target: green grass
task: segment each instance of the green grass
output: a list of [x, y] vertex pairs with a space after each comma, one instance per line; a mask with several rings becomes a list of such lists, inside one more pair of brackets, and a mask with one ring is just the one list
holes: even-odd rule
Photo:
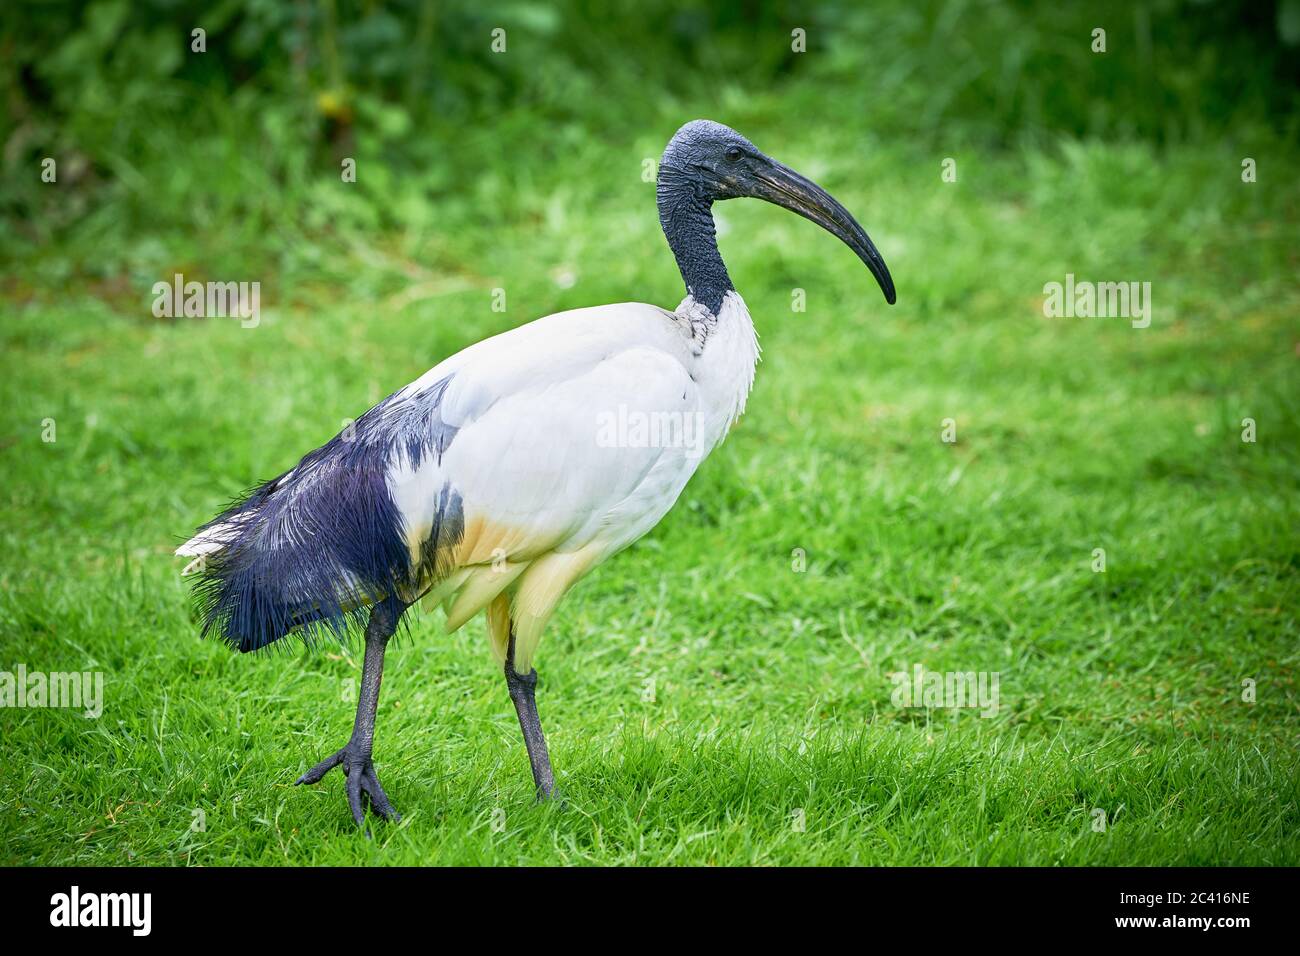
[[[64, 710], [0, 710], [0, 864], [1295, 864], [1300, 861], [1297, 640], [1300, 432], [1296, 404], [1298, 201], [1293, 148], [1257, 153], [1265, 182], [1241, 184], [1238, 146], [1077, 143], [1002, 153], [881, 143], [796, 88], [785, 116], [760, 97], [725, 115], [764, 148], [827, 185], [871, 230], [898, 280], [899, 304], [890, 310], [852, 254], [808, 223], [758, 202], [722, 205], [724, 255], [758, 325], [765, 353], [747, 415], [654, 533], [591, 575], [562, 605], [541, 648], [539, 701], [565, 805], [537, 807], [516, 720], [478, 621], [447, 638], [439, 615], [421, 612], [388, 658], [375, 753], [380, 777], [405, 820], [367, 841], [352, 828], [337, 774], [314, 788], [293, 788], [296, 775], [347, 740], [356, 648], [240, 656], [197, 638], [173, 546], [251, 481], [279, 472], [382, 396], [478, 338], [558, 309], [634, 298], [674, 306], [681, 290], [639, 170], [659, 132], [631, 145], [534, 130], [544, 162], [520, 148], [528, 128], [501, 121], [501, 156], [433, 202], [392, 181], [407, 210], [347, 236], [320, 210], [361, 208], [323, 178], [278, 234], [237, 224], [252, 200], [237, 190], [188, 204], [210, 218], [187, 225], [178, 217], [114, 243], [95, 217], [61, 245], [35, 250], [3, 287], [5, 373], [0, 383], [0, 669], [103, 670], [107, 705], [98, 721]], [[263, 324], [152, 318], [148, 286], [172, 272], [263, 281]], [[1142, 331], [1122, 319], [1044, 319], [1041, 287], [1069, 272], [1081, 278], [1152, 281], [1155, 321]], [[895, 709], [889, 673], [924, 668], [1000, 673], [998, 715]], [[177, 142], [178, 193], [203, 193], [203, 165]], [[228, 155], [228, 181], [255, 184], [261, 156]], [[958, 183], [940, 182], [940, 159], [958, 159]], [[508, 312], [490, 311], [493, 287], [507, 288]], [[793, 288], [807, 290], [807, 312], [790, 311]], [[943, 419], [957, 421], [957, 443], [939, 440]], [[1240, 440], [1244, 417], [1257, 421], [1258, 442]], [[44, 418], [56, 420], [57, 442], [41, 442]], [[1106, 549], [1106, 573], [1092, 571], [1093, 549]], [[1257, 682], [1257, 701], [1242, 702], [1242, 680]]]

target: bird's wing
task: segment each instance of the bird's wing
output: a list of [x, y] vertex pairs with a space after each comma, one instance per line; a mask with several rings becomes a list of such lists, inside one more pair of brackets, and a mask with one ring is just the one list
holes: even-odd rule
[[649, 514], [656, 520], [669, 508], [705, 450], [698, 425], [699, 393], [690, 374], [685, 340], [661, 309], [623, 304], [552, 316], [471, 347], [420, 380], [426, 384], [444, 383], [435, 425], [450, 432], [440, 456], [425, 456], [414, 466], [399, 456], [390, 467], [389, 483], [413, 547], [422, 544], [439, 518], [439, 503], [454, 495], [462, 513], [462, 530], [453, 565], [457, 566], [532, 559], [555, 548], [572, 550], [599, 541], [617, 549], [649, 529], [640, 525]]
[[[440, 456], [424, 456], [414, 465], [399, 455], [389, 470], [389, 490], [402, 518], [413, 559], [422, 554], [422, 575], [407, 600], [432, 587], [430, 597], [447, 605], [449, 630], [460, 626], [510, 588], [509, 620], [517, 635], [516, 665], [526, 667], [555, 605], [572, 584], [596, 564], [649, 531], [671, 507], [709, 447], [686, 339], [663, 311], [647, 306], [614, 306], [555, 316], [475, 346], [425, 378], [442, 385], [436, 427], [454, 431]], [[493, 630], [493, 651], [502, 657], [506, 632]]]

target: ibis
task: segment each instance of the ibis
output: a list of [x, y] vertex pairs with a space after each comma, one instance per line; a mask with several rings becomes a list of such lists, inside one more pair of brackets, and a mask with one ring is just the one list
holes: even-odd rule
[[842, 240], [870, 270], [891, 305], [895, 287], [879, 251], [853, 216], [822, 187], [760, 151], [746, 137], [715, 121], [695, 120], [676, 130], [662, 156], [655, 185], [659, 220], [687, 291], [675, 309], [630, 302], [577, 309], [547, 316], [471, 345], [375, 405], [338, 435], [279, 476], [250, 490], [182, 545], [202, 631], [245, 653], [264, 648], [292, 633], [306, 640], [364, 632], [364, 654], [354, 727], [347, 744], [310, 768], [296, 782], [313, 785], [340, 766], [351, 816], [364, 829], [367, 809], [383, 820], [399, 820], [372, 763], [375, 727], [386, 647], [412, 604], [445, 608], [448, 634], [484, 612], [489, 649], [502, 670], [520, 725], [539, 800], [553, 796], [555, 781], [536, 705], [534, 660], [544, 631], [562, 597], [592, 569], [648, 533], [673, 506], [692, 475], [744, 410], [760, 353], [755, 328], [719, 252], [711, 206], [719, 200], [756, 197], [801, 215]]

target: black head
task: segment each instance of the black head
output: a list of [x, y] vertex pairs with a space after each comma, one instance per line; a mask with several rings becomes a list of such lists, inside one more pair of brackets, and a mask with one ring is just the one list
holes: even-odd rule
[[896, 296], [892, 278], [880, 254], [865, 231], [848, 211], [821, 187], [758, 150], [749, 140], [727, 126], [707, 120], [696, 120], [683, 125], [671, 139], [662, 157], [659, 174], [661, 194], [666, 183], [689, 187], [700, 200], [707, 202], [746, 197], [763, 199], [794, 212], [818, 224], [849, 246], [869, 268], [879, 283], [888, 303], [894, 304]]

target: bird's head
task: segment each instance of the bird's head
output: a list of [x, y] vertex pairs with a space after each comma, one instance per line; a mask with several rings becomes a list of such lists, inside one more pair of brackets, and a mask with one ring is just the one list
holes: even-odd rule
[[696, 120], [683, 125], [671, 139], [661, 159], [659, 177], [661, 193], [667, 182], [691, 188], [698, 198], [706, 202], [744, 197], [759, 198], [790, 210], [819, 225], [848, 245], [868, 267], [880, 285], [888, 304], [897, 301], [893, 280], [880, 254], [866, 232], [843, 206], [818, 185], [763, 153], [741, 134], [722, 124], [707, 120]]

